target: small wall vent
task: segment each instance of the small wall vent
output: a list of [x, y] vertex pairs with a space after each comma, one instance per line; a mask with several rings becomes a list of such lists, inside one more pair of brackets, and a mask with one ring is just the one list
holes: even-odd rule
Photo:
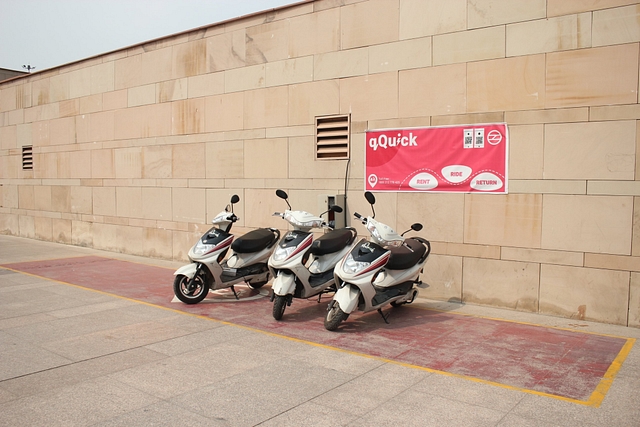
[[31, 146], [23, 146], [22, 149], [22, 169], [25, 170], [33, 170], [33, 147]]
[[330, 116], [316, 117], [316, 160], [349, 159], [350, 121], [350, 115], [336, 115]]

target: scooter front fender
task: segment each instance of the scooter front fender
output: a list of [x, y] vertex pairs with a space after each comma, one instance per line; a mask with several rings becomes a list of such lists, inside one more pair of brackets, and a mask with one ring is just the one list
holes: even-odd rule
[[272, 289], [275, 295], [281, 296], [292, 295], [294, 294], [296, 286], [295, 281], [295, 277], [293, 274], [285, 273], [280, 272], [275, 278], [272, 284]]
[[181, 267], [177, 270], [174, 272], [174, 276], [181, 275], [187, 276], [190, 280], [191, 279], [193, 278], [197, 269], [197, 267], [195, 263], [191, 263]]
[[354, 286], [349, 284], [345, 284], [344, 286], [338, 289], [334, 295], [333, 300], [339, 304], [340, 308], [344, 313], [349, 314], [355, 310], [358, 304], [360, 292], [358, 288]]

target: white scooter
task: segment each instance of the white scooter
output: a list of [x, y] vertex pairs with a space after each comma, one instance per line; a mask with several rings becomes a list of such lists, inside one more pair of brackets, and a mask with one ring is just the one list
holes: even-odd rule
[[[287, 306], [291, 305], [293, 298], [306, 299], [318, 295], [318, 303], [323, 293], [335, 292], [334, 277], [334, 268], [337, 262], [347, 253], [357, 234], [356, 230], [350, 227], [333, 230], [321, 217], [324, 213], [331, 212], [342, 213], [342, 208], [333, 204], [328, 211], [324, 212], [319, 216], [303, 211], [293, 211], [288, 201], [288, 194], [282, 190], [277, 190], [276, 195], [286, 201], [289, 208], [284, 213], [276, 212], [273, 216], [279, 216], [287, 221], [293, 226], [293, 230], [286, 233], [269, 259], [268, 264], [274, 279], [272, 284], [273, 318], [280, 321]], [[332, 230], [315, 240], [312, 232], [313, 228], [322, 228]]]
[[375, 213], [373, 206], [376, 200], [372, 193], [366, 192], [365, 197], [372, 207], [373, 216], [364, 217], [354, 212], [355, 217], [365, 225], [371, 236], [371, 241], [363, 239], [337, 264], [334, 270], [337, 289], [329, 306], [324, 323], [326, 329], [330, 331], [336, 330], [342, 321], [347, 319], [349, 315], [357, 309], [366, 312], [377, 310], [387, 324], [389, 318], [383, 314], [381, 308], [389, 304], [395, 307], [413, 302], [418, 293], [417, 287], [428, 287], [418, 279], [431, 251], [430, 242], [420, 237], [403, 238], [404, 234], [411, 230], [420, 232], [422, 225], [418, 223], [413, 224], [410, 229], [399, 235], [390, 227], [374, 219]]
[[[212, 220], [214, 226], [201, 237], [198, 241], [189, 251], [188, 256], [192, 263], [179, 268], [174, 274], [175, 278], [173, 286], [174, 292], [178, 299], [187, 304], [195, 304], [200, 302], [207, 296], [209, 289], [214, 290], [226, 288], [231, 288], [235, 297], [239, 298], [234, 287], [236, 283], [245, 282], [253, 289], [259, 288], [268, 282], [270, 277], [267, 261], [273, 251], [280, 236], [279, 230], [271, 228], [260, 228], [249, 232], [234, 241], [234, 235], [229, 233], [232, 226], [239, 219], [233, 212], [233, 205], [241, 199], [236, 195], [232, 195], [229, 205]], [[224, 260], [231, 247], [232, 253], [228, 259]]]

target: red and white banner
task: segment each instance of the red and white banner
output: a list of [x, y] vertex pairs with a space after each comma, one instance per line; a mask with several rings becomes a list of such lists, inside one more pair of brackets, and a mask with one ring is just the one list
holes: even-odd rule
[[508, 190], [508, 132], [506, 124], [480, 124], [442, 127], [372, 130], [366, 132], [365, 167], [366, 191], [386, 191], [492, 193], [506, 194]]

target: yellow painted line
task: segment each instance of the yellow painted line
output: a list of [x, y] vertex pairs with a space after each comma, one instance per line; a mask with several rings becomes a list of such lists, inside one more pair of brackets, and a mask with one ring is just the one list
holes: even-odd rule
[[[140, 304], [165, 310], [179, 314], [189, 316], [251, 331], [316, 347], [349, 354], [391, 364], [451, 377], [525, 393], [592, 407], [599, 407], [612, 384], [614, 379], [633, 346], [636, 339], [613, 336], [585, 331], [577, 331], [570, 329], [488, 317], [462, 313], [451, 313], [458, 315], [462, 315], [496, 321], [516, 323], [553, 329], [558, 329], [573, 332], [578, 332], [624, 339], [626, 342], [616, 358], [612, 363], [593, 393], [588, 400], [575, 399], [504, 384], [478, 378], [443, 371], [358, 352], [276, 333], [196, 314], [154, 304], [106, 292], [21, 271], [6, 267], [0, 267], [18, 273], [23, 274], [82, 289]], [[420, 307], [425, 310], [449, 313], [449, 311]]]

